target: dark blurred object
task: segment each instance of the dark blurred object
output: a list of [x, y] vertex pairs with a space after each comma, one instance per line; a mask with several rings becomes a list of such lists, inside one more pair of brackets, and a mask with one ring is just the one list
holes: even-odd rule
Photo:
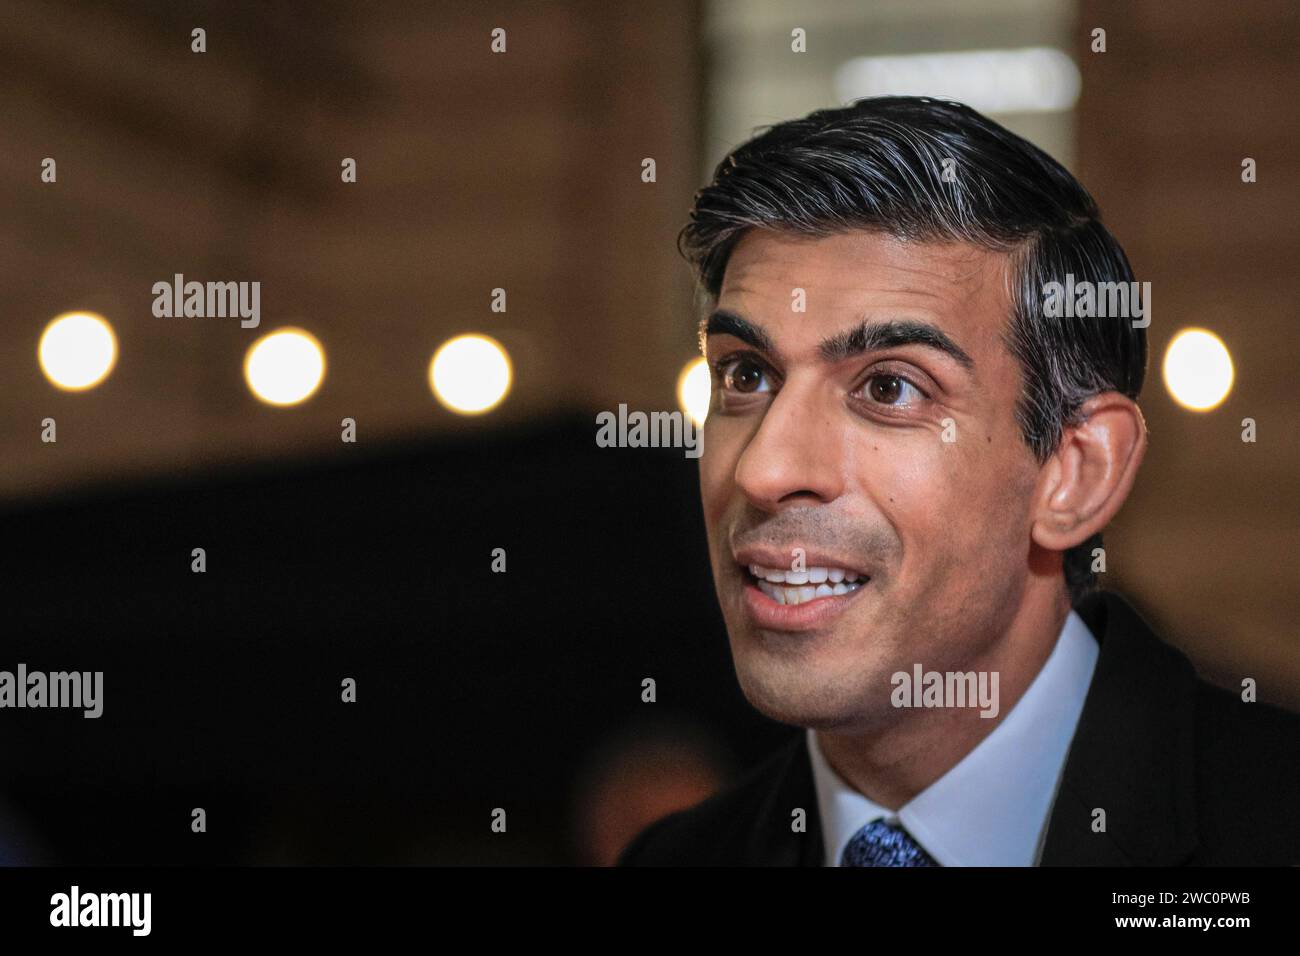
[[[353, 460], [221, 469], [198, 479], [150, 483], [0, 511], [0, 576], [8, 595], [3, 664], [104, 671], [104, 716], [90, 721], [76, 713], [9, 709], [0, 723], [0, 756], [7, 796], [49, 840], [55, 863], [326, 863], [353, 864], [569, 862], [572, 779], [605, 732], [655, 708], [717, 731], [743, 762], [759, 757], [783, 731], [748, 708], [737, 685], [711, 581], [700, 513], [696, 464], [675, 449], [598, 449], [593, 419], [583, 416], [449, 440], [380, 448], [356, 447]], [[207, 572], [191, 573], [191, 548], [207, 548]], [[641, 703], [641, 680], [657, 679], [658, 703]], [[357, 703], [339, 700], [343, 677], [357, 679]], [[498, 806], [508, 813], [507, 833], [493, 833], [490, 814]], [[208, 833], [191, 833], [190, 812], [207, 810]], [[507, 551], [506, 573], [492, 573], [492, 550]]]
[[0, 796], [0, 866], [36, 866], [49, 865], [52, 861], [42, 840], [26, 816]]
[[573, 843], [577, 861], [583, 865], [612, 866], [628, 843], [647, 826], [672, 812], [693, 806], [717, 792], [730, 776], [733, 764], [719, 738], [703, 727], [683, 720], [643, 720], [604, 741], [595, 751], [576, 779], [573, 824]]

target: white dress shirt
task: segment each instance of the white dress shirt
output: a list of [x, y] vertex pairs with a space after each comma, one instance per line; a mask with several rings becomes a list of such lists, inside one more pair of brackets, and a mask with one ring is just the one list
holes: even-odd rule
[[844, 846], [863, 825], [881, 818], [900, 825], [942, 866], [1036, 866], [1056, 790], [1098, 657], [1099, 645], [1082, 619], [1071, 610], [1049, 658], [1016, 704], [992, 732], [945, 774], [895, 812], [879, 806], [851, 787], [830, 767], [811, 728], [807, 736], [823, 836], [826, 866], [838, 866]]

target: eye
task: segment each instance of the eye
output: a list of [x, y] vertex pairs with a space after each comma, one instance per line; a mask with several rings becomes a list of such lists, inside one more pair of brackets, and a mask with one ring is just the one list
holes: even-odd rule
[[925, 394], [914, 384], [902, 376], [893, 374], [876, 374], [866, 380], [862, 392], [870, 401], [885, 405], [909, 405], [926, 398]]
[[754, 360], [742, 357], [721, 361], [716, 367], [724, 389], [745, 394], [771, 391], [771, 387], [766, 381], [766, 375], [764, 367]]

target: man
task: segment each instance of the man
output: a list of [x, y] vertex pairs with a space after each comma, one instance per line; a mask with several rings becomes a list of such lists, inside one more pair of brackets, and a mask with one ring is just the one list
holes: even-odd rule
[[1085, 189], [1045, 153], [965, 106], [922, 98], [872, 98], [772, 127], [728, 156], [697, 200], [680, 244], [695, 266], [711, 308], [700, 333], [714, 383], [699, 473], [713, 571], [739, 683], [758, 711], [806, 731], [729, 791], [650, 826], [622, 854], [622, 864], [854, 865], [858, 866], [1300, 864], [1300, 717], [1199, 681], [1185, 656], [1158, 640], [1122, 598], [1094, 590], [1101, 535], [1133, 486], [1148, 440], [1137, 404], [1148, 358], [1141, 304], [1119, 317], [1052, 317], [1051, 283], [1131, 282], [1131, 268]]

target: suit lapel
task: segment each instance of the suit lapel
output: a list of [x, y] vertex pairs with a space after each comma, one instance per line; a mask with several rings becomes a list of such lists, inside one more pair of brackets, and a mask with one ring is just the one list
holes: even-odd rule
[[[769, 787], [748, 838], [745, 854], [747, 865], [772, 866], [822, 866], [824, 851], [817, 799], [805, 734], [802, 729], [783, 750], [773, 775], [775, 786]], [[792, 830], [794, 809], [803, 809], [806, 814], [806, 832], [798, 833]]]
[[[1194, 710], [1195, 673], [1185, 656], [1159, 641], [1138, 614], [1118, 595], [1102, 592], [1091, 594], [1075, 608], [1100, 642], [1096, 669], [1064, 768], [1058, 794], [1050, 816], [1040, 865], [1175, 865], [1185, 862], [1195, 848]], [[1105, 832], [1094, 832], [1094, 811], [1105, 811]]]

